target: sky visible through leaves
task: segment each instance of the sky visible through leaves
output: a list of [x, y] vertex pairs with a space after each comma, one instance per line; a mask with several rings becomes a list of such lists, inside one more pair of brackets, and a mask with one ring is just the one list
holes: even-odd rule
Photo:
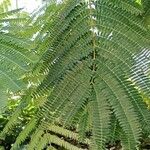
[[[42, 4], [42, 0], [16, 0], [18, 1], [14, 0], [11, 0], [12, 4], [12, 8], [14, 8], [14, 10], [17, 6], [18, 4], [18, 8], [24, 8], [24, 11], [26, 11], [30, 13], [31, 13], [36, 9]], [[17, 1], [17, 5], [16, 3]]]

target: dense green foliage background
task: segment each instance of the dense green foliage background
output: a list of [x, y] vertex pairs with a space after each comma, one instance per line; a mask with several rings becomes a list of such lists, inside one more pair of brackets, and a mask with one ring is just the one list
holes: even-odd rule
[[93, 150], [118, 149], [130, 150], [139, 149], [150, 149], [150, 113], [149, 109], [150, 105], [150, 71], [149, 67], [150, 59], [150, 0], [144, 0], [139, 1], [133, 0], [65, 0], [61, 2], [51, 1], [48, 2], [32, 14], [28, 14], [20, 9], [10, 10], [10, 0], [4, 0], [0, 6], [0, 105], [1, 109], [0, 122], [0, 143], [1, 149], [22, 150], [41, 150], [45, 149], [50, 150], [56, 149], [61, 150], [80, 150], [89, 149]]

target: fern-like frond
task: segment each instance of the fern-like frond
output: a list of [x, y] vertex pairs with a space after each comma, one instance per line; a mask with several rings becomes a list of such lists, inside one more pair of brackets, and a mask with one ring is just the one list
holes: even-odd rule
[[105, 149], [105, 145], [107, 140], [108, 140], [109, 135], [110, 123], [110, 114], [111, 114], [109, 106], [106, 100], [107, 96], [105, 92], [105, 90], [103, 90], [103, 86], [102, 86], [98, 84], [93, 87], [92, 101], [88, 104], [90, 105], [89, 113], [91, 114], [91, 118], [92, 134], [93, 134], [92, 139], [92, 144], [90, 145], [91, 149]]
[[0, 138], [2, 138], [2, 139], [6, 137], [6, 135], [10, 134], [11, 130], [15, 128], [16, 125], [20, 124], [21, 120], [20, 122], [19, 117], [21, 117], [23, 113], [23, 109], [25, 109], [28, 105], [31, 99], [31, 91], [33, 90], [29, 90], [26, 94], [27, 95], [22, 96], [22, 100], [21, 98], [22, 103], [20, 104], [19, 105], [13, 113], [11, 118], [10, 116], [9, 122], [5, 125], [5, 126], [3, 130], [0, 134]]
[[44, 131], [39, 128], [37, 128], [37, 130], [32, 134], [30, 143], [29, 144], [27, 147], [28, 150], [32, 150], [36, 149], [37, 146], [42, 137], [42, 136], [44, 133]]
[[[67, 149], [80, 149], [69, 143], [65, 137], [73, 138], [74, 140], [78, 139], [87, 144], [83, 139], [88, 131], [90, 140], [89, 145], [90, 149], [99, 150], [106, 149], [106, 144], [108, 141], [115, 142], [117, 134], [122, 143], [122, 147], [126, 150], [135, 150], [143, 133], [150, 131], [150, 113], [146, 105], [142, 100], [139, 90], [143, 91], [148, 97], [150, 94], [149, 89], [150, 81], [142, 68], [147, 67], [146, 63], [141, 62], [147, 55], [140, 55], [144, 50], [150, 50], [150, 35], [143, 22], [142, 16], [144, 12], [143, 4], [139, 3], [135, 0], [131, 1], [125, 0], [90, 0], [86, 1], [82, 0], [67, 0], [58, 6], [57, 12], [54, 11], [55, 17], [52, 14], [52, 19], [47, 19], [41, 31], [41, 39], [37, 40], [39, 43], [38, 50], [43, 52], [40, 60], [35, 67], [33, 71], [33, 75], [39, 73], [45, 76], [39, 85], [31, 95], [35, 99], [38, 109], [35, 119], [39, 122], [39, 126], [31, 136], [31, 142], [28, 146], [29, 150], [46, 148], [50, 144], [55, 147], [55, 145], [61, 146]], [[70, 132], [55, 126], [55, 124], [61, 125], [65, 128], [72, 126], [79, 132], [79, 138]], [[45, 98], [40, 103], [40, 96]], [[139, 54], [141, 60], [136, 61]], [[40, 38], [40, 31], [37, 37]], [[20, 135], [26, 136], [23, 132]], [[12, 124], [8, 121], [8, 125]], [[64, 139], [60, 139], [61, 135]], [[5, 129], [8, 129], [7, 124]]]
[[25, 85], [21, 79], [25, 73], [31, 70], [31, 66], [33, 65], [33, 58], [34, 54], [30, 51], [31, 44], [30, 44], [29, 40], [19, 38], [16, 36], [9, 33], [9, 31], [4, 29], [5, 26], [9, 25], [13, 22], [15, 22], [19, 23], [27, 19], [25, 18], [17, 18], [12, 16], [17, 13], [22, 9], [13, 10], [9, 10], [10, 5], [10, 1], [8, 0], [4, 0], [0, 5], [0, 65], [0, 94], [1, 94], [3, 98], [5, 95], [5, 100], [3, 99], [0, 101], [6, 101], [6, 96], [8, 96], [9, 95], [8, 90], [9, 92], [13, 92], [24, 89]]
[[[81, 141], [85, 141], [86, 136], [86, 132], [88, 132], [89, 124], [89, 118], [88, 120], [89, 116], [87, 115], [89, 115], [87, 110], [86, 110], [82, 113], [80, 112], [82, 112], [80, 109], [79, 112], [83, 115], [80, 115], [80, 121], [77, 123], [79, 124], [78, 127], [79, 138]], [[78, 115], [77, 117], [79, 118]]]
[[138, 4], [136, 0], [131, 1], [127, 0], [116, 0], [112, 1], [110, 0], [106, 0], [106, 2], [108, 2], [113, 5], [115, 4], [116, 8], [119, 7], [123, 8], [122, 9], [127, 11], [133, 14], [138, 15], [143, 13], [143, 11], [142, 7], [139, 3]]
[[45, 134], [39, 143], [37, 147], [37, 150], [42, 150], [47, 144], [51, 144], [52, 143], [60, 146], [63, 147], [68, 150], [85, 150], [81, 148], [79, 148], [77, 147], [62, 139], [61, 139], [54, 135], [46, 134]]
[[[65, 127], [59, 127], [61, 126], [45, 123], [41, 126], [44, 130], [46, 127], [48, 131], [52, 131], [53, 133], [58, 134], [65, 137], [65, 138], [69, 138], [76, 141], [80, 141], [80, 135], [79, 134], [72, 131], [64, 128]], [[85, 144], [89, 144], [90, 142], [88, 138], [85, 138], [83, 142]]]
[[[37, 128], [37, 129], [34, 134], [33, 134], [31, 138], [31, 142], [28, 146], [28, 150], [32, 149], [32, 150], [36, 149], [41, 150], [45, 148], [51, 147], [51, 146], [55, 148], [56, 145], [60, 147], [64, 147], [65, 149], [72, 150], [76, 149], [79, 150], [83, 148], [78, 147], [73, 144], [68, 142], [69, 139], [69, 141], [73, 140], [77, 142], [81, 142], [79, 140], [79, 135], [76, 133], [67, 129], [64, 129], [64, 128], [57, 125], [48, 124], [44, 123], [41, 127]], [[86, 139], [85, 142], [82, 143], [85, 144], [85, 145], [89, 143], [89, 139]], [[46, 127], [46, 131], [45, 129]]]
[[[39, 115], [42, 117], [44, 113], [44, 115], [46, 119], [47, 121], [47, 119], [52, 121], [55, 118], [59, 116], [64, 107], [71, 104], [72, 105], [74, 105], [74, 101], [77, 100], [79, 101], [79, 108], [81, 107], [83, 102], [84, 102], [84, 98], [87, 91], [88, 92], [89, 87], [89, 83], [87, 82], [90, 78], [90, 75], [88, 71], [85, 67], [85, 65], [79, 62], [79, 65], [75, 68], [73, 72], [69, 72], [65, 79], [61, 82], [57, 88], [53, 90], [53, 92], [48, 99], [49, 99], [42, 107], [41, 111], [39, 111]], [[64, 121], [66, 122], [68, 118], [72, 116], [69, 115], [72, 115], [70, 112], [67, 117]], [[75, 107], [76, 109], [72, 112], [73, 114], [75, 110], [76, 111], [77, 108]], [[66, 115], [65, 111], [64, 113], [61, 113]], [[49, 116], [50, 113], [51, 118], [47, 116]], [[59, 86], [59, 92], [57, 91], [58, 89]], [[51, 110], [52, 111], [47, 111], [47, 110]], [[82, 90], [82, 95], [81, 93]], [[69, 112], [69, 107], [68, 110]], [[84, 71], [83, 69], [84, 67]], [[86, 65], [86, 62], [85, 63]], [[71, 108], [72, 110], [72, 107]]]
[[[109, 114], [106, 110], [104, 106], [102, 106], [103, 103], [112, 108], [119, 123], [129, 140], [130, 147], [126, 149], [133, 149], [141, 135], [140, 127], [139, 116], [145, 120], [145, 124], [149, 125], [149, 119], [148, 114], [150, 113], [146, 110], [146, 106], [139, 97], [139, 104], [137, 101], [137, 97], [134, 96], [139, 94], [131, 91], [136, 90], [127, 80], [124, 76], [128, 76], [129, 73], [133, 71], [132, 68], [135, 62], [134, 58], [133, 56], [142, 50], [142, 47], [149, 47], [149, 36], [146, 32], [141, 20], [133, 14], [141, 14], [138, 4], [136, 2], [120, 1], [110, 2], [112, 1], [100, 1], [96, 1], [87, 3], [88, 10], [86, 4], [75, 1], [73, 2], [69, 1], [68, 4], [73, 9], [71, 10], [65, 11], [64, 18], [61, 20], [64, 27], [58, 29], [58, 24], [54, 23], [52, 32], [50, 31], [52, 39], [48, 38], [50, 41], [49, 45], [50, 49], [44, 54], [43, 59], [44, 61], [41, 72], [45, 71], [49, 73], [46, 78], [37, 90], [37, 91], [42, 93], [54, 85], [53, 81], [59, 81], [66, 69], [70, 67], [66, 64], [63, 64], [60, 69], [56, 66], [68, 61], [67, 54], [69, 57], [69, 51], [72, 51], [76, 44], [79, 44], [80, 39], [84, 39], [86, 41], [84, 32], [92, 35], [88, 45], [91, 46], [92, 51], [89, 54], [93, 52], [93, 58], [96, 62], [91, 63], [91, 69], [98, 73], [93, 76], [94, 84], [99, 83], [98, 87], [100, 94], [100, 98], [93, 98], [98, 100], [97, 101], [93, 100], [94, 105], [91, 112], [93, 112], [93, 118], [97, 116], [99, 111], [103, 112], [105, 116]], [[62, 95], [60, 95], [61, 101], [58, 100], [59, 95], [53, 103], [53, 97], [54, 91], [46, 103], [42, 108], [44, 115], [52, 116], [55, 111], [63, 113], [62, 107], [68, 108], [74, 112], [78, 110], [77, 105], [72, 105], [74, 103], [79, 104], [75, 101], [68, 105], [72, 106], [70, 107], [66, 105], [72, 98], [72, 96], [66, 97], [67, 103], [64, 103]], [[104, 149], [105, 145], [106, 131], [109, 132], [109, 127], [103, 126], [107, 128], [104, 132], [97, 132], [97, 130], [103, 131], [100, 127], [103, 127], [100, 115], [98, 118], [93, 119], [93, 130], [95, 130], [93, 138], [96, 139], [94, 145], [98, 147], [94, 149]], [[69, 79], [63, 79], [63, 83], [60, 83], [65, 87], [56, 84], [56, 91], [63, 93], [62, 90], [66, 90], [66, 86], [68, 94], [72, 93], [70, 86], [74, 86], [72, 80], [69, 84]], [[72, 112], [70, 111], [64, 115], [65, 119]], [[48, 110], [54, 110], [53, 113], [48, 114], [47, 115]], [[75, 55], [72, 52], [72, 64]], [[82, 20], [82, 25], [79, 23], [77, 19]], [[60, 78], [58, 75], [59, 69], [61, 71]], [[83, 95], [82, 94], [78, 94], [78, 96], [74, 96], [76, 98]], [[79, 53], [84, 50], [81, 46]], [[80, 27], [80, 32], [75, 31]], [[85, 59], [90, 55], [84, 55]], [[74, 88], [73, 90], [73, 95], [76, 93]], [[66, 84], [68, 80], [69, 85], [65, 85]], [[81, 91], [79, 86], [77, 90]], [[77, 15], [79, 11], [81, 15]], [[110, 124], [109, 120], [106, 124]], [[66, 91], [64, 96], [67, 96]], [[82, 18], [82, 11], [84, 16]], [[83, 102], [80, 99], [79, 102]], [[58, 107], [60, 103], [61, 107]], [[72, 108], [75, 106], [75, 110]], [[141, 108], [142, 105], [145, 108]], [[55, 116], [53, 119], [59, 116]], [[56, 69], [53, 70], [54, 66]], [[56, 92], [58, 96], [58, 92]]]
[[[108, 69], [108, 72], [103, 70], [99, 73], [101, 80], [102, 78], [101, 84], [103, 81], [103, 85], [102, 85], [105, 91], [106, 97], [108, 97], [108, 100], [111, 106], [114, 110], [115, 115], [118, 120], [120, 124], [120, 125], [128, 136], [130, 142], [135, 144], [140, 136], [140, 124], [138, 120], [138, 114], [135, 113], [132, 104], [129, 99], [127, 94], [120, 88], [121, 83], [121, 81], [119, 85], [117, 82], [119, 82], [116, 80], [120, 80], [120, 77], [118, 77], [115, 75], [117, 77], [113, 78], [115, 77], [109, 75], [109, 71], [113, 74], [115, 68], [112, 69], [110, 68], [111, 64], [109, 63], [110, 64], [103, 64], [104, 65], [105, 65], [105, 70]], [[130, 149], [134, 149], [134, 145], [132, 145], [131, 144]], [[114, 91], [115, 87], [117, 90]], [[130, 136], [133, 135], [133, 137]], [[102, 67], [102, 63], [101, 65]]]
[[15, 150], [26, 140], [29, 135], [30, 137], [30, 135], [32, 131], [35, 127], [36, 125], [36, 119], [32, 119], [24, 128], [23, 130], [18, 136], [16, 140], [11, 149], [11, 150]]
[[110, 133], [109, 140], [107, 140], [111, 143], [109, 144], [114, 144], [115, 142], [120, 140], [120, 133], [121, 127], [119, 125], [118, 121], [115, 117], [114, 114], [112, 114], [111, 119], [111, 124]]

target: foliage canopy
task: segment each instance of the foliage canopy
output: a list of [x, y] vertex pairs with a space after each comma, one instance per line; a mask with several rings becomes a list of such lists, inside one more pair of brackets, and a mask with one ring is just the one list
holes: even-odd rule
[[[57, 149], [57, 146], [63, 147], [70, 150], [84, 149], [86, 147], [93, 150], [102, 150], [106, 149], [106, 143], [110, 142], [114, 143], [117, 140], [121, 140], [122, 147], [126, 150], [132, 150], [136, 149], [143, 134], [149, 135], [150, 129], [150, 112], [142, 97], [141, 93], [148, 97], [150, 96], [150, 81], [148, 73], [148, 64], [143, 62], [149, 55], [150, 46], [149, 17], [149, 0], [144, 0], [140, 3], [135, 0], [87, 0], [67, 0], [59, 4], [53, 3], [46, 9], [45, 13], [39, 16], [33, 24], [33, 28], [36, 26], [39, 30], [35, 40], [37, 46], [35, 50], [40, 56], [39, 60], [28, 77], [30, 81], [34, 82], [34, 78], [39, 80], [34, 86], [26, 90], [26, 94], [23, 96], [21, 101], [1, 133], [1, 138], [5, 139], [6, 136], [14, 132], [15, 126], [21, 123], [18, 118], [23, 115], [23, 109], [26, 109], [31, 102], [34, 102], [35, 108], [35, 114], [31, 118], [23, 127], [16, 139], [12, 149], [17, 150], [22, 144], [27, 142], [27, 149], [32, 150], [37, 149], [41, 150], [45, 148], [50, 149]], [[13, 55], [23, 61], [21, 62], [27, 62], [16, 54]], [[69, 139], [73, 139], [80, 144], [71, 143]], [[30, 143], [25, 140], [31, 138]], [[10, 53], [14, 53], [11, 49]], [[18, 44], [21, 41], [17, 40]]]

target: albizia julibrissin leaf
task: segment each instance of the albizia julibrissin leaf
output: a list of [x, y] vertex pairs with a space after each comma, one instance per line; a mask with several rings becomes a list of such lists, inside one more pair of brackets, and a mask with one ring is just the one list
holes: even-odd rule
[[[131, 1], [125, 0], [87, 0], [68, 0], [59, 5], [60, 10], [45, 23], [46, 35], [39, 44], [39, 49], [43, 51], [41, 58], [34, 69], [33, 73], [43, 73], [45, 77], [37, 88], [32, 94], [34, 99], [41, 104], [40, 98], [44, 96], [46, 100], [43, 105], [38, 105], [38, 111], [35, 117], [39, 122], [38, 126], [45, 131], [45, 137], [52, 139], [49, 144], [53, 144], [66, 147], [63, 143], [58, 144], [58, 138], [52, 134], [47, 137], [48, 128], [43, 125], [45, 124], [49, 125], [58, 124], [66, 128], [72, 127], [73, 129], [82, 127], [82, 130], [78, 129], [80, 135], [83, 142], [83, 131], [89, 131], [90, 135], [90, 143], [89, 148], [93, 150], [104, 150], [107, 142], [115, 136], [114, 122], [112, 119], [116, 121], [120, 131], [117, 134], [122, 142], [122, 147], [126, 150], [132, 150], [136, 149], [143, 132], [150, 132], [150, 113], [146, 105], [142, 100], [139, 90], [150, 96], [149, 85], [149, 78], [145, 77], [143, 68], [147, 67], [147, 64], [141, 63], [136, 59], [142, 51], [150, 49], [150, 35], [143, 23], [143, 19], [141, 16], [143, 12], [142, 6], [135, 0]], [[86, 121], [81, 122], [86, 111]], [[140, 55], [140, 59], [144, 59], [147, 55]], [[136, 67], [138, 62], [141, 67]], [[42, 36], [44, 31], [43, 29]]]

